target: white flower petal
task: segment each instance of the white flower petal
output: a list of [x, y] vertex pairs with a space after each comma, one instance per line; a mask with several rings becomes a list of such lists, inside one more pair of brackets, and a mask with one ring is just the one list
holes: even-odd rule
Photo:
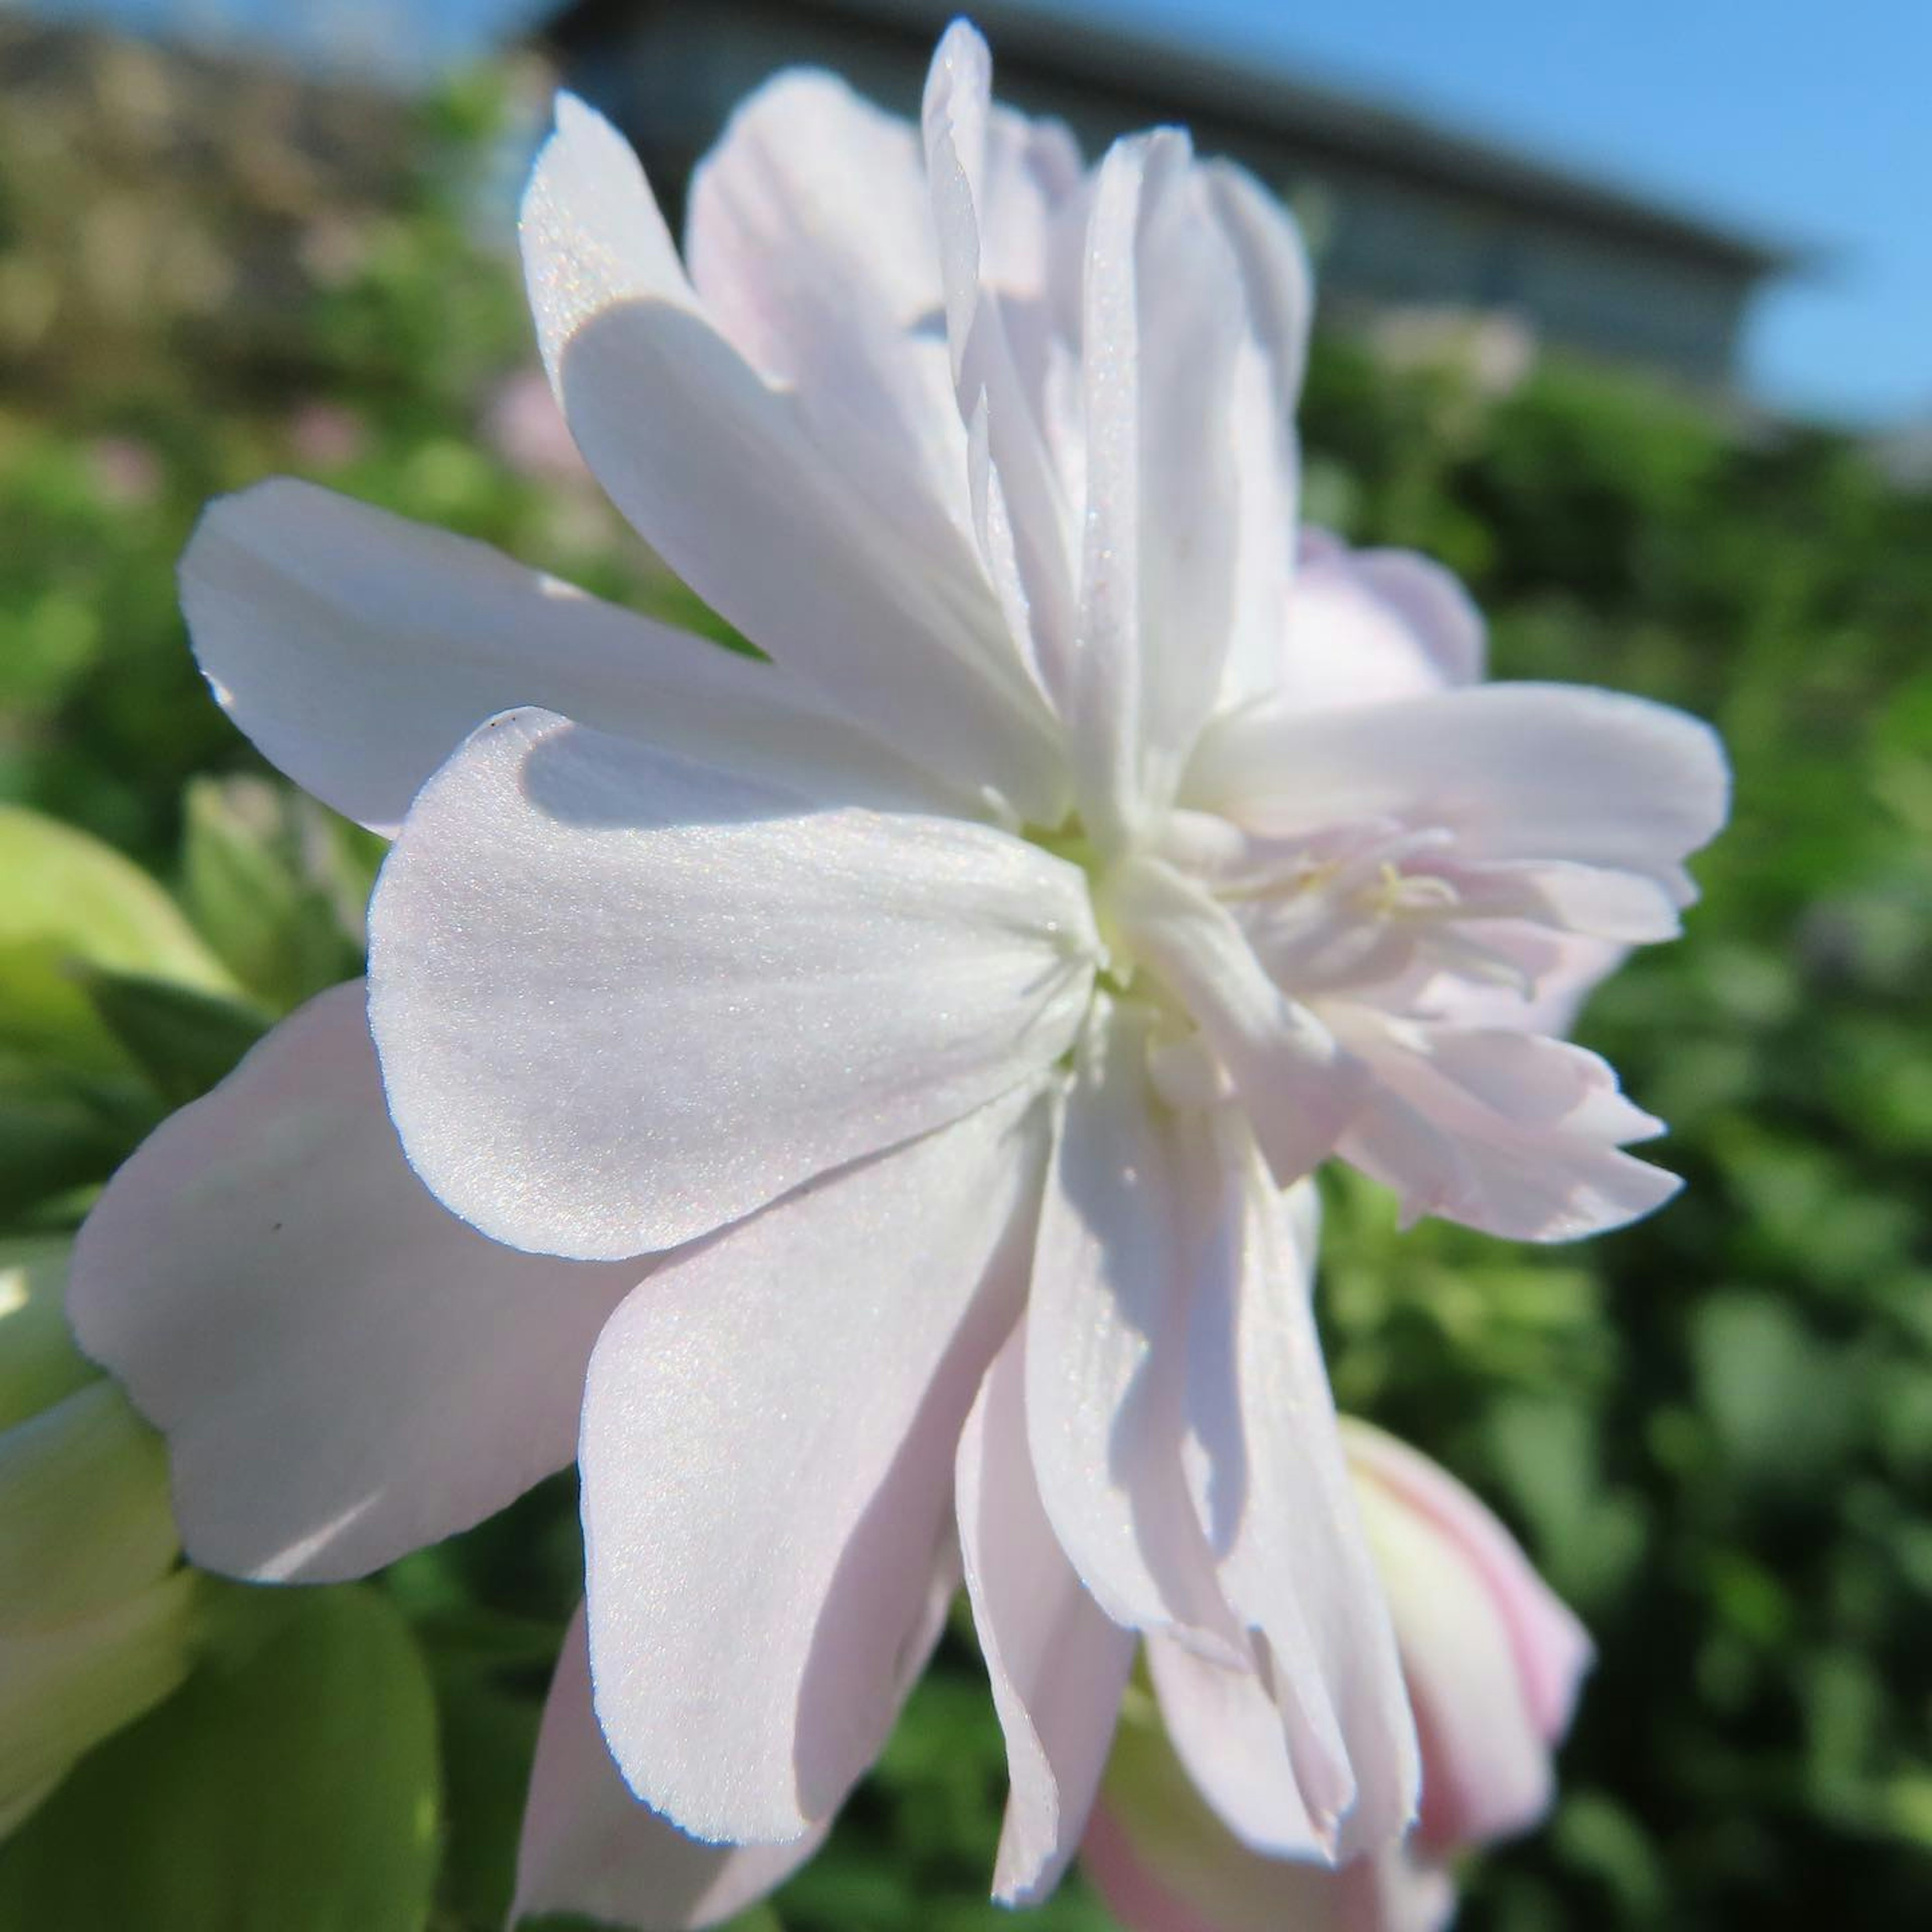
[[614, 129], [566, 96], [525, 199], [522, 228], [526, 274], [545, 361], [584, 458], [623, 513], [701, 596], [776, 659], [904, 753], [967, 789], [993, 787], [1025, 818], [1057, 824], [1065, 800], [1049, 714], [1016, 651], [969, 534], [920, 487], [918, 473], [885, 472], [853, 411], [820, 389], [816, 417], [797, 394], [770, 386], [717, 330], [685, 278], [637, 160]]
[[1139, 1630], [1184, 1630], [1188, 1640], [1232, 1660], [1245, 1655], [1245, 1645], [1214, 1585], [1209, 1549], [1188, 1494], [1181, 1462], [1186, 1294], [1217, 1203], [1210, 1171], [1205, 1202], [1197, 1197], [1203, 1171], [1175, 1117], [1154, 1098], [1146, 1066], [1148, 1022], [1140, 1013], [1100, 1004], [1080, 1043], [1075, 1085], [1065, 1110], [1042, 1210], [1026, 1322], [1028, 1432], [1042, 1502], [1057, 1537], [1082, 1581], [1112, 1622]]
[[1348, 560], [1355, 577], [1387, 610], [1401, 617], [1440, 682], [1453, 686], [1474, 684], [1484, 677], [1486, 658], [1486, 626], [1481, 613], [1456, 575], [1433, 560], [1417, 553], [1392, 548], [1372, 548], [1354, 550]]
[[971, 794], [945, 789], [787, 674], [602, 602], [472, 541], [428, 528], [302, 482], [277, 478], [212, 504], [204, 514], [180, 566], [183, 604], [200, 664], [225, 707], [272, 762], [328, 805], [380, 830], [393, 831], [419, 787], [479, 724], [513, 705], [536, 704], [713, 763], [835, 788], [854, 802], [973, 807]]
[[827, 1178], [664, 1265], [611, 1321], [591, 1363], [581, 1448], [591, 1647], [599, 1718], [633, 1790], [696, 1835], [748, 1843], [790, 1840], [830, 1815], [883, 1742], [904, 1686], [900, 1661], [924, 1636], [928, 1582], [950, 1539], [954, 1450], [983, 1371], [1018, 1313], [1045, 1152], [1044, 1106], [1025, 1094], [1007, 1097], [937, 1133]]
[[1316, 1204], [1312, 1184], [1285, 1198], [1274, 1186], [1237, 1115], [1224, 1110], [1214, 1135], [1232, 1236], [1197, 1279], [1189, 1333], [1189, 1414], [1198, 1504], [1219, 1558], [1218, 1577], [1231, 1607], [1264, 1640], [1274, 1696], [1283, 1717], [1286, 1748], [1307, 1814], [1285, 1811], [1277, 1836], [1250, 1841], [1288, 1851], [1312, 1820], [1318, 1851], [1345, 1859], [1396, 1840], [1414, 1817], [1420, 1775], [1416, 1742], [1381, 1582], [1369, 1551], [1342, 1450], [1310, 1304]]
[[1369, 1088], [1366, 1070], [1310, 1010], [1288, 997], [1267, 974], [1233, 916], [1209, 894], [1161, 860], [1133, 859], [1117, 869], [1108, 882], [1108, 906], [1131, 945], [1184, 1004], [1236, 1085], [1280, 1184], [1284, 1186], [1311, 1172], [1328, 1154], [1364, 1103]]
[[585, 1364], [602, 1322], [650, 1264], [592, 1265], [529, 1257], [488, 1242], [440, 1207], [409, 1169], [387, 1119], [358, 982], [326, 992], [282, 1024], [219, 1088], [166, 1121], [117, 1174], [80, 1234], [67, 1306], [83, 1346], [124, 1382], [137, 1406], [169, 1436], [176, 1510], [189, 1555], [204, 1567], [251, 1577], [330, 1580], [359, 1575], [482, 1520], [572, 1459]]
[[720, 1923], [756, 1903], [814, 1852], [825, 1836], [823, 1826], [782, 1846], [712, 1844], [692, 1838], [634, 1797], [623, 1781], [595, 1718], [584, 1612], [580, 1608], [569, 1626], [544, 1708], [521, 1832], [512, 1924], [527, 1916], [574, 1914], [643, 1932], [692, 1932]]
[[1376, 1076], [1372, 1096], [1340, 1143], [1343, 1156], [1401, 1195], [1406, 1222], [1431, 1213], [1513, 1240], [1564, 1240], [1610, 1230], [1654, 1210], [1682, 1186], [1677, 1177], [1620, 1151], [1622, 1144], [1660, 1132], [1662, 1125], [1622, 1097], [1613, 1070], [1598, 1057], [1571, 1045], [1510, 1030], [1400, 1022], [1337, 1006], [1328, 1016]]
[[1216, 159], [1202, 168], [1208, 202], [1234, 256], [1245, 296], [1246, 338], [1238, 351], [1227, 424], [1234, 468], [1236, 568], [1228, 647], [1220, 695], [1221, 706], [1230, 706], [1270, 689], [1280, 676], [1284, 607], [1296, 566], [1294, 527], [1298, 507], [1300, 461], [1294, 414], [1304, 376], [1312, 308], [1312, 275], [1300, 235], [1288, 211], [1240, 167]]
[[1286, 1744], [1282, 1709], [1266, 1688], [1257, 1667], [1237, 1668], [1207, 1659], [1158, 1634], [1147, 1642], [1149, 1671], [1167, 1736], [1197, 1790], [1224, 1827], [1244, 1846], [1270, 1857], [1329, 1861], [1336, 1840], [1336, 1819], [1352, 1800], [1353, 1785], [1346, 1775], [1311, 1791], [1303, 1780], [1312, 1768], [1305, 1763], [1299, 1774]]
[[1229, 710], [1273, 690], [1280, 682], [1286, 616], [1296, 566], [1294, 528], [1300, 484], [1298, 446], [1292, 416], [1279, 409], [1267, 359], [1251, 339], [1240, 344], [1234, 368], [1228, 427], [1235, 490], [1233, 533], [1234, 565], [1228, 645], [1216, 708]]
[[[1045, 304], [1054, 190], [1066, 191], [1064, 135], [992, 107], [990, 57], [983, 40], [969, 22], [959, 20], [942, 37], [928, 73], [921, 113], [933, 231], [938, 237], [946, 332], [959, 412], [974, 430], [970, 474], [975, 526], [988, 572], [1000, 590], [1010, 630], [1022, 644], [1042, 691], [1064, 705], [1074, 644], [1073, 514], [1042, 422], [1044, 366], [1051, 332]], [[1020, 368], [1012, 330], [1030, 326], [1035, 368], [1030, 384]]]
[[1218, 695], [1228, 643], [1237, 572], [1235, 460], [1228, 433], [1246, 297], [1233, 251], [1213, 217], [1185, 135], [1168, 129], [1116, 142], [1098, 170], [1087, 239], [1082, 366], [1088, 451], [1080, 615], [1080, 651], [1070, 716], [1083, 812], [1099, 836], [1115, 838], [1170, 802], [1187, 752]]
[[1636, 872], [1556, 861], [1471, 866], [1445, 865], [1442, 870], [1472, 917], [1522, 918], [1546, 928], [1607, 940], [1626, 946], [1669, 940], [1681, 932], [1678, 896], [1672, 882]]
[[1188, 802], [1272, 836], [1294, 836], [1349, 822], [1384, 820], [1454, 832], [1459, 855], [1480, 860], [1562, 860], [1675, 881], [1679, 862], [1714, 836], [1728, 810], [1728, 772], [1720, 745], [1708, 728], [1684, 714], [1646, 700], [1580, 687], [1504, 683], [1447, 692], [1432, 696], [1304, 714], [1286, 700], [1270, 700], [1220, 721], [1204, 734], [1190, 776]]
[[1040, 1503], [1026, 1438], [1024, 1329], [1016, 1329], [988, 1370], [961, 1439], [958, 1460], [957, 1513], [967, 1587], [1006, 1741], [1011, 1784], [994, 1874], [994, 1896], [1004, 1904], [1034, 1904], [1052, 1892], [1076, 1850], [1099, 1785], [1136, 1647], [1133, 1634], [1106, 1619], [1066, 1561]]
[[440, 1198], [489, 1234], [521, 1247], [599, 1258], [667, 1246], [733, 1220], [815, 1174], [949, 1121], [1049, 1066], [1070, 1044], [1084, 1009], [1096, 945], [1078, 870], [1006, 834], [958, 820], [834, 808], [534, 712], [510, 715], [479, 733], [424, 790], [385, 868], [371, 909], [371, 1015], [394, 1114], [412, 1161]]
[[1312, 274], [1303, 238], [1288, 209], [1244, 169], [1232, 162], [1217, 158], [1203, 164], [1202, 171], [1209, 206], [1235, 257], [1241, 280], [1249, 328], [1268, 362], [1275, 409], [1282, 420], [1292, 419], [1300, 398], [1313, 314]]
[[938, 268], [918, 137], [903, 120], [883, 113], [831, 74], [803, 69], [776, 75], [741, 104], [692, 178], [687, 239], [692, 280], [710, 316], [752, 364], [797, 392], [815, 422], [877, 439], [877, 455], [898, 478], [915, 476], [930, 499], [964, 524], [965, 443], [944, 345], [932, 326], [942, 305]]
[[1272, 708], [1305, 712], [1420, 697], [1480, 679], [1485, 651], [1485, 628], [1479, 612], [1456, 580], [1440, 566], [1414, 554], [1390, 550], [1354, 550], [1312, 531], [1304, 534], [1300, 556], [1277, 641]]
[[[1509, 986], [1477, 984], [1460, 975], [1442, 974], [1423, 985], [1414, 997], [1414, 1010], [1460, 1025], [1486, 1029], [1507, 1029], [1562, 1039], [1570, 1033], [1588, 996], [1627, 956], [1628, 947], [1613, 942], [1567, 934], [1555, 941], [1556, 959], [1533, 971], [1534, 988], [1527, 996]], [[1483, 932], [1484, 943], [1507, 952], [1515, 941], [1531, 938], [1519, 928], [1507, 934], [1490, 928]], [[1540, 952], [1549, 935], [1534, 934]]]

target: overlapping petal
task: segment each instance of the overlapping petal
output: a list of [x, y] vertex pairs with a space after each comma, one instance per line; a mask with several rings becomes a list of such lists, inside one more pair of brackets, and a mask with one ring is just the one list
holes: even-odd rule
[[601, 728], [784, 783], [792, 778], [856, 803], [976, 809], [974, 794], [947, 790], [788, 674], [608, 604], [472, 541], [417, 524], [306, 483], [280, 478], [217, 501], [205, 512], [181, 564], [182, 602], [200, 664], [226, 708], [273, 764], [326, 803], [377, 830], [394, 831], [422, 783], [485, 719], [513, 706], [535, 705], [595, 722]]
[[1011, 1096], [919, 1141], [830, 1176], [664, 1264], [612, 1320], [592, 1360], [581, 1442], [590, 1642], [598, 1718], [632, 1788], [694, 1835], [745, 1843], [792, 1841], [830, 1814], [882, 1743], [904, 1687], [903, 1661], [923, 1635], [932, 1577], [949, 1565], [955, 1448], [984, 1371], [1019, 1312], [1046, 1148], [1044, 1105], [1030, 1092]]
[[1144, 1024], [1123, 1013], [1091, 1029], [1084, 1040], [1042, 1214], [1027, 1334], [1028, 1430], [1045, 1511], [1082, 1578], [1114, 1622], [1173, 1640], [1160, 1648], [1168, 1683], [1200, 1708], [1202, 1750], [1268, 1779], [1240, 1801], [1242, 1827], [1272, 1849], [1334, 1857], [1399, 1833], [1414, 1809], [1415, 1752], [1392, 1639], [1348, 1490], [1308, 1303], [1309, 1238], [1298, 1202], [1282, 1203], [1233, 1117], [1174, 1113], [1151, 1093]]
[[1315, 1746], [1292, 1754], [1282, 1709], [1263, 1676], [1260, 1652], [1236, 1666], [1203, 1657], [1182, 1644], [1156, 1635], [1147, 1641], [1148, 1673], [1167, 1738], [1195, 1787], [1225, 1830], [1243, 1846], [1268, 1856], [1330, 1863], [1336, 1852], [1337, 1820], [1353, 1800], [1343, 1748], [1332, 1730]]
[[1389, 549], [1352, 550], [1326, 535], [1304, 530], [1293, 588], [1276, 635], [1276, 658], [1265, 687], [1274, 705], [1304, 712], [1387, 702], [1475, 682], [1482, 674], [1486, 646], [1484, 622], [1466, 591], [1442, 566], [1415, 554]]
[[1116, 142], [1096, 171], [1087, 237], [1082, 337], [1086, 453], [1078, 656], [1067, 719], [1083, 815], [1097, 837], [1119, 843], [1170, 803], [1186, 757], [1217, 698], [1228, 646], [1238, 564], [1236, 462], [1226, 429], [1244, 334], [1244, 292], [1234, 254], [1213, 215], [1186, 136], [1167, 129]]
[[1010, 1787], [994, 1873], [994, 1896], [1005, 1904], [1028, 1904], [1050, 1893], [1076, 1850], [1103, 1770], [1136, 1645], [1132, 1634], [1106, 1619], [1066, 1560], [1041, 1504], [1025, 1434], [1024, 1330], [1017, 1328], [989, 1368], [961, 1439], [958, 1462], [957, 1514], [967, 1588], [1006, 1742]]
[[568, 1628], [544, 1708], [520, 1840], [513, 1924], [526, 1916], [570, 1913], [643, 1932], [694, 1932], [731, 1918], [772, 1889], [816, 1851], [825, 1834], [821, 1828], [782, 1846], [713, 1844], [693, 1839], [634, 1797], [622, 1780], [595, 1718], [584, 1613], [580, 1608]]
[[1514, 1030], [1399, 1022], [1361, 1014], [1331, 1016], [1377, 1076], [1373, 1094], [1340, 1142], [1345, 1156], [1401, 1195], [1406, 1221], [1435, 1214], [1511, 1239], [1560, 1241], [1605, 1231], [1652, 1211], [1682, 1186], [1678, 1177], [1621, 1151], [1624, 1144], [1660, 1133], [1662, 1124], [1622, 1096], [1612, 1070], [1598, 1057], [1574, 1046]]
[[530, 1257], [488, 1241], [441, 1208], [409, 1169], [387, 1118], [358, 982], [320, 995], [271, 1034], [219, 1088], [166, 1121], [116, 1175], [79, 1235], [67, 1306], [83, 1346], [123, 1380], [139, 1408], [168, 1436], [177, 1514], [189, 1555], [203, 1566], [254, 1578], [327, 1580], [359, 1575], [479, 1520], [572, 1459], [585, 1366], [598, 1330], [649, 1264], [589, 1264]]
[[1476, 860], [1560, 860], [1654, 878], [1688, 896], [1681, 862], [1715, 836], [1728, 809], [1728, 770], [1714, 734], [1687, 715], [1641, 699], [1579, 687], [1502, 683], [1306, 714], [1283, 698], [1271, 698], [1221, 719], [1204, 736], [1190, 776], [1187, 802], [1274, 836], [1289, 836], [1353, 822], [1384, 821], [1453, 833], [1459, 854]]
[[1120, 867], [1110, 879], [1107, 905], [1133, 949], [1183, 1003], [1238, 1089], [1279, 1184], [1286, 1186], [1309, 1173], [1328, 1155], [1366, 1102], [1370, 1085], [1366, 1068], [1315, 1015], [1270, 979], [1232, 915], [1204, 889], [1161, 860], [1137, 858]]
[[1283, 1197], [1238, 1117], [1223, 1111], [1213, 1123], [1222, 1237], [1193, 1281], [1190, 1322], [1188, 1416], [1196, 1502], [1214, 1550], [1219, 1582], [1236, 1615], [1259, 1636], [1300, 1807], [1254, 1842], [1346, 1859], [1394, 1840], [1414, 1817], [1420, 1774], [1418, 1750], [1392, 1631], [1345, 1462], [1310, 1302], [1316, 1208], [1311, 1188]]
[[1232, 1661], [1245, 1655], [1245, 1643], [1217, 1589], [1208, 1545], [1187, 1491], [1180, 1459], [1186, 1392], [1186, 1286], [1217, 1204], [1213, 1184], [1172, 1116], [1154, 1099], [1145, 1066], [1150, 1027], [1146, 1016], [1102, 1003], [1080, 1043], [1074, 1084], [1060, 1122], [1034, 1263], [1025, 1345], [1027, 1424], [1032, 1460], [1046, 1514], [1082, 1580], [1114, 1622], [1142, 1630], [1185, 1630], [1190, 1641]]
[[965, 430], [954, 408], [945, 348], [933, 326], [941, 304], [939, 273], [918, 139], [907, 123], [876, 108], [830, 74], [800, 69], [775, 76], [741, 105], [692, 179], [687, 246], [691, 280], [710, 318], [754, 368], [796, 394], [814, 428], [855, 460], [867, 457], [898, 485], [910, 478], [930, 502], [967, 528]]
[[1096, 946], [1079, 873], [1036, 848], [968, 822], [839, 808], [536, 713], [515, 714], [480, 732], [424, 791], [384, 871], [371, 910], [371, 1016], [392, 1110], [412, 1163], [443, 1201], [494, 1238], [532, 1250], [601, 1258], [668, 1246], [734, 1220], [815, 1174], [955, 1119], [1048, 1067], [1071, 1042], [1084, 1009]]
[[958, 415], [969, 431], [968, 470], [974, 529], [1009, 627], [1043, 693], [1065, 710], [1077, 646], [1075, 605], [1077, 504], [1069, 486], [1072, 438], [1056, 434], [1050, 394], [1056, 379], [1069, 383], [1075, 360], [1053, 314], [1055, 230], [1078, 178], [1078, 160], [1062, 130], [1008, 114], [991, 102], [991, 56], [970, 24], [956, 20], [942, 38], [929, 71], [921, 111], [930, 226], [938, 245], [944, 322]]
[[524, 200], [522, 231], [526, 274], [544, 360], [584, 458], [621, 510], [692, 586], [769, 654], [903, 752], [969, 790], [992, 788], [1025, 819], [1056, 823], [1066, 797], [1047, 710], [1017, 652], [970, 534], [922, 486], [920, 475], [872, 460], [880, 447], [861, 416], [770, 384], [719, 331], [688, 281], [635, 157], [616, 133], [584, 105], [566, 96]]

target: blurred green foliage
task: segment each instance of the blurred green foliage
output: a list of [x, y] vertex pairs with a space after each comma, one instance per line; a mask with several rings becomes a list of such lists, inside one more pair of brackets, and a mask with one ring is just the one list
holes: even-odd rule
[[[1397, 374], [1357, 344], [1320, 344], [1304, 417], [1311, 512], [1361, 540], [1418, 546], [1462, 572], [1490, 616], [1497, 671], [1640, 690], [1712, 718], [1736, 763], [1736, 824], [1697, 868], [1706, 894], [1684, 942], [1634, 960], [1594, 1001], [1582, 1030], [1672, 1130], [1656, 1152], [1688, 1180], [1682, 1198], [1639, 1228], [1584, 1246], [1533, 1252], [1432, 1225], [1399, 1236], [1385, 1198], [1346, 1179], [1331, 1187], [1323, 1303], [1340, 1398], [1436, 1454], [1497, 1502], [1600, 1644], [1551, 1828], [1471, 1872], [1464, 1923], [1474, 1932], [1923, 1924], [1932, 1909], [1932, 500], [1892, 490], [1844, 440], [1724, 417], [1634, 380], [1545, 358], [1508, 394], [1490, 395], [1454, 358]], [[71, 1227], [97, 1186], [167, 1108], [212, 1082], [274, 1016], [357, 968], [360, 908], [379, 848], [266, 777], [196, 676], [173, 598], [172, 563], [205, 499], [290, 469], [417, 518], [478, 536], [598, 590], [686, 621], [699, 616], [579, 479], [517, 470], [483, 438], [494, 385], [528, 358], [514, 272], [475, 240], [465, 194], [495, 116], [488, 85], [435, 104], [418, 131], [421, 171], [355, 235], [352, 268], [304, 295], [263, 364], [231, 346], [58, 392], [0, 388], [0, 794], [96, 834], [164, 880], [170, 899], [98, 854], [74, 860], [139, 934], [138, 957], [73, 940], [74, 905], [26, 890], [2, 819], [0, 1232]], [[394, 1669], [396, 1724], [418, 1722], [418, 1656], [434, 1691], [442, 1769], [398, 1790], [378, 1856], [407, 1874], [428, 1817], [442, 1853], [428, 1924], [448, 1932], [500, 1922], [539, 1698], [581, 1574], [572, 1495], [559, 1480], [475, 1532], [398, 1565], [368, 1610], [260, 1641], [311, 1647], [320, 1673], [358, 1616]], [[1007, 1922], [985, 1899], [1004, 1784], [999, 1736], [970, 1641], [956, 1631], [825, 1852], [750, 1924], [794, 1932], [953, 1931]], [[172, 1789], [190, 1695], [220, 1714], [232, 1685], [202, 1680], [94, 1759], [0, 1857], [0, 1926], [136, 1922], [107, 1894], [30, 1911], [94, 1807], [110, 1807], [134, 1850], [203, 1827], [224, 1767], [204, 1760], [144, 1822], [142, 1778]], [[1106, 1917], [1076, 1880], [1034, 1919], [1046, 1932], [1100, 1932]], [[246, 1760], [271, 1796], [285, 1774], [256, 1738]], [[0, 200], [26, 192], [0, 135]]]

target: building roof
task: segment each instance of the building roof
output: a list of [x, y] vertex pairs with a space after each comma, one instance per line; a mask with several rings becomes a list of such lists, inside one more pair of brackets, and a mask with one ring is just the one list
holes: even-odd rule
[[[1006, 64], [1074, 78], [1093, 92], [1160, 99], [1184, 119], [1289, 142], [1311, 155], [1469, 195], [1730, 270], [1760, 275], [1789, 270], [1808, 259], [1796, 249], [1435, 123], [1382, 102], [1303, 82], [1263, 58], [1208, 50], [1113, 22], [1076, 18], [1020, 0], [979, 0], [968, 10]], [[934, 38], [962, 8], [957, 0], [789, 0], [796, 10], [866, 28]], [[542, 35], [565, 54], [651, 12], [648, 0], [572, 0], [554, 16]]]

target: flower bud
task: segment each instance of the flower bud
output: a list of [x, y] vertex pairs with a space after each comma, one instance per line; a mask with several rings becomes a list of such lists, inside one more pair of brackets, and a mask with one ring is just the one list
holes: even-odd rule
[[1592, 1648], [1579, 1622], [1544, 1585], [1502, 1525], [1470, 1492], [1428, 1458], [1370, 1425], [1352, 1420], [1344, 1424], [1345, 1442], [1370, 1543], [1389, 1601], [1421, 1744], [1425, 1770], [1418, 1843], [1438, 1852], [1526, 1831], [1546, 1811], [1554, 1792], [1551, 1750], [1567, 1730]]
[[1237, 1841], [1193, 1788], [1164, 1734], [1150, 1698], [1130, 1690], [1099, 1805], [1082, 1848], [1087, 1869], [1115, 1914], [1133, 1932], [1253, 1932], [1291, 1924], [1300, 1932], [1438, 1932], [1454, 1913], [1448, 1861], [1452, 1852], [1525, 1830], [1546, 1810], [1554, 1788], [1550, 1753], [1566, 1730], [1592, 1648], [1579, 1623], [1543, 1583], [1503, 1526], [1467, 1490], [1427, 1458], [1369, 1425], [1345, 1420], [1342, 1434], [1357, 1496], [1390, 1611], [1424, 1757], [1420, 1815], [1408, 1838], [1338, 1869], [1265, 1857]]

